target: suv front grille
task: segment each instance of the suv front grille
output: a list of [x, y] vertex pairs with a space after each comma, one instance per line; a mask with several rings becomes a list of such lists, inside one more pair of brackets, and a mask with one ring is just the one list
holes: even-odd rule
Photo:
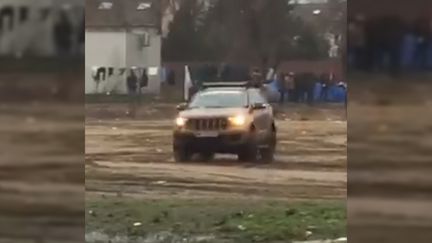
[[206, 130], [223, 130], [227, 129], [228, 125], [228, 121], [227, 118], [201, 118], [199, 119], [195, 118], [193, 119], [189, 119], [187, 122], [186, 127], [191, 130], [195, 130], [199, 131]]

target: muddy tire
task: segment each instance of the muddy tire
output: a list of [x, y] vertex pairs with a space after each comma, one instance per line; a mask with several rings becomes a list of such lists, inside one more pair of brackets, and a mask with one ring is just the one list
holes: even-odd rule
[[260, 152], [262, 162], [264, 162], [268, 163], [273, 162], [274, 158], [274, 156], [276, 145], [276, 136], [274, 135], [275, 136], [271, 138], [269, 142], [268, 147], [264, 148], [261, 149]]
[[192, 156], [192, 154], [184, 148], [174, 148], [173, 154], [174, 152], [174, 158], [175, 162], [187, 162], [191, 160]]
[[247, 145], [243, 150], [238, 153], [238, 160], [242, 162], [256, 162], [259, 154], [258, 152], [259, 152], [258, 148], [255, 143], [250, 143], [252, 144]]
[[242, 162], [256, 162], [258, 158], [259, 154], [259, 150], [256, 141], [256, 131], [255, 126], [252, 125], [250, 129], [250, 140], [248, 144], [238, 153], [238, 160]]
[[274, 152], [275, 152], [274, 148], [268, 147], [270, 148], [265, 148], [261, 149], [260, 153], [261, 155], [261, 161], [267, 163], [273, 162], [274, 158]]

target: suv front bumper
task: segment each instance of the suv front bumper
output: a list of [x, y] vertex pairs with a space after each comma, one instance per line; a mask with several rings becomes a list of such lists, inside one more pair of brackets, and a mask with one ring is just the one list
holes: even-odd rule
[[208, 137], [204, 136], [200, 136], [198, 132], [191, 132], [175, 131], [173, 135], [173, 143], [174, 149], [186, 149], [190, 152], [195, 153], [207, 152], [218, 153], [236, 153], [243, 149], [246, 146], [250, 144], [252, 138], [248, 132], [244, 131], [240, 131], [220, 132], [215, 136]]

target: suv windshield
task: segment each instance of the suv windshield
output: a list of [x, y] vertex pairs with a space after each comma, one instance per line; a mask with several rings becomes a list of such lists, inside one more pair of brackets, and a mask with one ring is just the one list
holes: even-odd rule
[[240, 107], [247, 107], [247, 97], [246, 92], [233, 90], [227, 91], [228, 90], [219, 91], [213, 90], [215, 91], [206, 91], [198, 94], [194, 97], [189, 105], [189, 108], [197, 108], [201, 107], [210, 108], [219, 108]]

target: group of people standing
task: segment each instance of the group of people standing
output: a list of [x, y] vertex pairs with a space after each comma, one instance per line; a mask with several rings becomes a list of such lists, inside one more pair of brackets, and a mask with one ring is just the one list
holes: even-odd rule
[[141, 94], [142, 90], [142, 88], [147, 86], [149, 78], [148, 79], [147, 68], [146, 70], [145, 68], [141, 70], [141, 74], [136, 74], [137, 70], [131, 69], [129, 71], [127, 78], [127, 85], [128, 93], [131, 95]]
[[[54, 26], [53, 34], [54, 42], [58, 56], [68, 56], [72, 54], [73, 50], [74, 43], [77, 43], [80, 52], [82, 52], [85, 44], [85, 21], [83, 16], [79, 27], [75, 30], [73, 25], [66, 11], [60, 11], [58, 18]], [[78, 38], [74, 41], [74, 37]], [[78, 31], [76, 34], [73, 32]]]
[[279, 102], [284, 103], [285, 101], [302, 103], [301, 102], [309, 103], [309, 104], [313, 103], [315, 99], [315, 95], [316, 85], [320, 85], [320, 91], [318, 99], [321, 101], [328, 101], [328, 97], [329, 89], [332, 85], [337, 85], [336, 78], [333, 73], [324, 73], [319, 75], [309, 72], [296, 73], [290, 72], [287, 73], [283, 72], [278, 75], [277, 79], [277, 86], [279, 93]]
[[390, 15], [380, 17], [370, 18], [364, 15], [358, 14], [353, 18], [348, 20], [348, 62], [351, 69], [367, 71], [382, 71], [389, 70], [395, 72], [403, 70], [423, 70], [432, 69], [432, 20], [428, 17], [420, 17], [413, 21], [407, 21], [398, 16]]
[[278, 83], [278, 87], [280, 95], [280, 103], [283, 103], [285, 100], [285, 96], [289, 96], [287, 97], [289, 101], [294, 102], [296, 99], [295, 92], [294, 75], [293, 71], [288, 73], [281, 73], [277, 79]]

